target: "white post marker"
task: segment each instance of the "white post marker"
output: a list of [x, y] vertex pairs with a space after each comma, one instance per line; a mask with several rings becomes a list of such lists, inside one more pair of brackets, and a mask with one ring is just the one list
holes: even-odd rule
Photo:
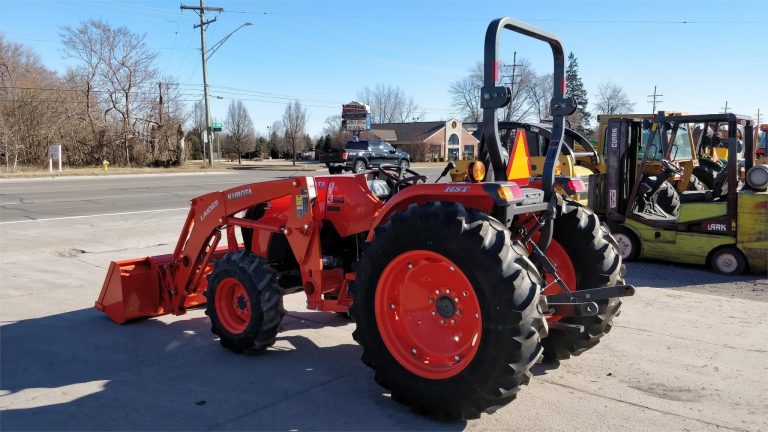
[[61, 145], [51, 145], [48, 150], [49, 162], [49, 172], [53, 172], [53, 160], [58, 160], [58, 172], [61, 173], [62, 171], [62, 149]]

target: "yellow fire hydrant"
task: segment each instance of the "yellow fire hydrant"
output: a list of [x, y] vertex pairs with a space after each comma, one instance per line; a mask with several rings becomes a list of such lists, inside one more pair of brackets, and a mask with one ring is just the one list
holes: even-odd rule
[[103, 163], [103, 169], [106, 173], [107, 172], [109, 164], [110, 163], [106, 160], [104, 160]]

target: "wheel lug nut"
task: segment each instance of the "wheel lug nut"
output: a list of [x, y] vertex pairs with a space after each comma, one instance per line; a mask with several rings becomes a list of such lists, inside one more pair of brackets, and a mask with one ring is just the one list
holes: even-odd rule
[[395, 309], [395, 304], [390, 304], [390, 308], [393, 309]]
[[454, 271], [456, 269], [452, 266], [449, 267], [450, 271]]
[[477, 313], [475, 313], [475, 318], [479, 318], [479, 314]]
[[408, 263], [407, 267], [410, 269], [414, 268], [413, 267], [412, 263]]
[[417, 351], [414, 347], [411, 351], [413, 355], [416, 355], [417, 353]]
[[452, 325], [455, 324], [455, 320], [451, 319], [450, 322]]
[[461, 310], [457, 310], [456, 313], [456, 315], [461, 315]]
[[436, 314], [435, 310], [434, 312], [433, 310], [431, 313], [432, 316], [435, 316]]
[[459, 302], [459, 298], [457, 297], [455, 298], [454, 299], [455, 302]]
[[444, 320], [440, 320], [440, 324], [443, 325], [445, 323]]
[[454, 360], [458, 362], [459, 360], [460, 362], [460, 357], [457, 355], [455, 355], [454, 358]]
[[438, 295], [440, 293], [439, 290], [435, 290], [435, 294]]

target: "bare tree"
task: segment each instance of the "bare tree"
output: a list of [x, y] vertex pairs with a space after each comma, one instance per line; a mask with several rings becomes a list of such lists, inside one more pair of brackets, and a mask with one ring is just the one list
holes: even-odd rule
[[[500, 114], [502, 119], [508, 121], [519, 121], [527, 119], [535, 109], [535, 105], [531, 99], [530, 88], [536, 81], [537, 77], [528, 60], [523, 58], [517, 58], [514, 65], [503, 66], [500, 82], [512, 89], [511, 101]], [[482, 63], [477, 63], [474, 68], [470, 70], [468, 75], [450, 84], [449, 92], [454, 110], [462, 116], [465, 121], [482, 121], [482, 110], [480, 106], [480, 94], [483, 83], [483, 67]]]
[[141, 128], [149, 128], [148, 123], [153, 122], [146, 116], [156, 102], [155, 98], [140, 97], [151, 91], [150, 86], [156, 82], [158, 71], [154, 65], [157, 54], [149, 50], [145, 43], [145, 35], [136, 35], [125, 27], [114, 28], [102, 21], [90, 20], [81, 24], [78, 28], [64, 27], [62, 34], [66, 54], [82, 60], [85, 65], [83, 74], [89, 77], [93, 76], [103, 90], [103, 99], [109, 107], [103, 116], [115, 116], [119, 120], [120, 126], [119, 138], [123, 148], [126, 165], [131, 166], [131, 144], [142, 132]]
[[547, 75], [538, 76], [530, 82], [530, 85], [525, 89], [528, 95], [528, 99], [532, 106], [532, 112], [535, 112], [535, 116], [540, 120], [551, 117], [551, 109], [550, 104], [553, 93], [553, 74], [545, 74]]
[[305, 131], [307, 119], [307, 113], [306, 109], [302, 108], [301, 103], [297, 100], [289, 102], [283, 115], [282, 124], [286, 140], [290, 145], [292, 151], [293, 165], [296, 165], [296, 157], [297, 145], [302, 141], [305, 134]]
[[348, 140], [352, 139], [352, 135], [351, 132], [342, 130], [342, 120], [340, 115], [333, 115], [326, 118], [323, 130], [323, 135], [329, 137], [328, 145], [332, 148], [343, 148]]
[[402, 89], [398, 86], [393, 86], [377, 84], [374, 89], [367, 87], [358, 93], [358, 99], [371, 107], [371, 119], [374, 124], [402, 122], [410, 121], [421, 113], [419, 106], [415, 103], [412, 97], [407, 97]]
[[79, 140], [78, 129], [66, 123], [66, 113], [73, 110], [73, 102], [72, 93], [62, 86], [60, 78], [53, 72], [46, 69], [36, 54], [20, 44], [8, 42], [0, 34], [0, 159], [4, 159], [7, 171], [13, 171], [21, 164], [42, 164], [46, 161], [48, 146], [54, 144], [70, 144], [69, 140]]
[[480, 93], [483, 82], [483, 67], [481, 63], [477, 63], [471, 71], [469, 75], [454, 82], [449, 85], [449, 92], [453, 109], [461, 116], [463, 121], [478, 122], [482, 120], [482, 110], [480, 106]]
[[634, 103], [630, 102], [629, 98], [622, 87], [609, 81], [599, 85], [596, 107], [601, 114], [622, 114], [630, 112], [634, 109]]
[[341, 131], [342, 125], [342, 119], [340, 115], [331, 115], [326, 118], [324, 122], [323, 135], [332, 135]]
[[507, 121], [522, 121], [528, 119], [533, 109], [533, 105], [529, 97], [528, 89], [536, 79], [536, 75], [528, 59], [522, 58], [515, 58], [515, 64], [504, 66], [504, 70], [501, 76], [501, 81], [511, 88], [511, 99], [504, 111], [504, 119]]
[[229, 104], [226, 120], [226, 129], [228, 133], [227, 146], [227, 151], [238, 154], [238, 163], [241, 164], [241, 158], [242, 154], [252, 149], [254, 144], [255, 137], [253, 123], [244, 104], [239, 100], [234, 100]]

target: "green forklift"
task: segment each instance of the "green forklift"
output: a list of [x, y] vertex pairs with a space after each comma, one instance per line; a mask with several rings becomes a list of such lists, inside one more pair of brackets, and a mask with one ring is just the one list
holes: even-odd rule
[[[611, 227], [625, 261], [642, 258], [690, 264], [708, 265], [721, 274], [736, 275], [745, 271], [766, 273], [768, 262], [768, 165], [754, 165], [753, 121], [750, 117], [733, 114], [681, 115], [667, 115], [660, 111], [652, 123], [647, 119], [616, 118], [610, 120], [605, 132], [605, 161], [608, 168], [605, 173], [592, 176], [589, 185], [590, 206], [603, 215], [605, 221]], [[662, 159], [662, 170], [653, 182], [643, 181], [644, 166], [662, 149], [670, 148], [669, 140], [683, 125], [697, 124], [728, 125], [728, 131], [743, 127], [743, 144], [734, 133], [727, 138], [728, 153], [737, 154], [741, 146], [745, 146], [744, 177], [739, 176], [742, 165], [737, 158], [729, 158], [720, 182], [712, 190], [680, 192], [680, 207], [677, 215], [670, 215], [656, 205], [653, 199], [663, 183], [673, 176], [682, 174], [683, 170], [666, 159]], [[639, 164], [635, 161], [638, 154], [644, 154]]]

